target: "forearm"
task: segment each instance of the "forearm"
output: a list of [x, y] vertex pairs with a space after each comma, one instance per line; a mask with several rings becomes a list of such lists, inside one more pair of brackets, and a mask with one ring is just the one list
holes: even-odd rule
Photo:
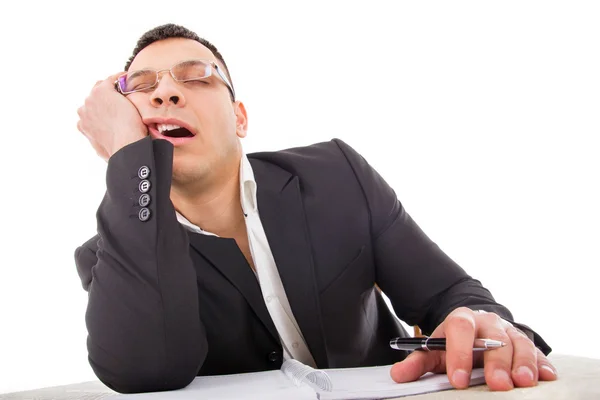
[[544, 353], [548, 354], [551, 350], [541, 337], [527, 326], [515, 323], [509, 310], [496, 302], [488, 290], [483, 287], [480, 282], [472, 278], [456, 263], [441, 250], [420, 228], [404, 209], [393, 190], [377, 172], [369, 165], [365, 159], [344, 142], [336, 139], [337, 144], [351, 167], [362, 190], [365, 203], [368, 207], [374, 257], [376, 283], [390, 299], [397, 316], [411, 325], [418, 325], [427, 333], [431, 333], [452, 310], [462, 306], [494, 312], [525, 332]]
[[417, 325], [427, 334], [432, 333], [438, 325], [442, 323], [448, 314], [458, 307], [467, 307], [474, 310], [483, 310], [495, 313], [524, 331], [545, 354], [552, 350], [539, 335], [526, 326], [515, 322], [511, 313], [506, 307], [497, 303], [491, 293], [477, 280], [470, 276], [427, 237], [407, 213], [399, 205], [392, 215], [396, 215], [394, 222], [381, 233], [375, 241], [375, 248], [378, 284], [390, 298], [398, 316], [411, 325]]
[[[172, 149], [167, 142], [160, 143], [147, 138], [124, 148], [110, 158], [107, 173], [107, 193], [97, 213], [98, 231], [101, 238], [98, 244], [97, 263], [93, 266], [86, 321], [89, 334], [88, 345], [90, 363], [99, 378], [110, 387], [121, 392], [136, 392], [178, 389], [189, 384], [201, 366], [207, 351], [205, 334], [199, 317], [196, 275], [190, 258], [187, 235], [176, 219], [174, 209], [169, 199], [172, 164]], [[138, 170], [142, 166], [149, 166], [151, 173], [150, 203], [147, 207], [151, 217], [144, 221], [139, 218], [140, 198]]]

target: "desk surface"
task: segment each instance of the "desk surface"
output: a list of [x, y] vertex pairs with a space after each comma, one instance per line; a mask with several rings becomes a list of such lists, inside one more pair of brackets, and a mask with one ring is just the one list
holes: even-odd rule
[[550, 355], [549, 358], [558, 371], [558, 380], [550, 382], [541, 382], [534, 388], [517, 388], [507, 392], [491, 392], [486, 385], [474, 387], [464, 390], [453, 390], [414, 396], [410, 400], [452, 400], [475, 399], [525, 399], [530, 400], [567, 399], [571, 400], [586, 399], [600, 399], [600, 359], [595, 359], [561, 355]]
[[[508, 392], [490, 392], [486, 385], [474, 387], [464, 390], [451, 390], [410, 397], [415, 400], [451, 400], [474, 399], [526, 399], [530, 400], [567, 399], [571, 400], [584, 399], [600, 399], [600, 359], [594, 359], [562, 355], [551, 355], [550, 358], [558, 370], [559, 379], [552, 382], [540, 382], [536, 387], [524, 389], [518, 388]], [[115, 394], [99, 382], [86, 382], [86, 383], [27, 391], [8, 394], [0, 394], [0, 400], [83, 400], [110, 399]]]

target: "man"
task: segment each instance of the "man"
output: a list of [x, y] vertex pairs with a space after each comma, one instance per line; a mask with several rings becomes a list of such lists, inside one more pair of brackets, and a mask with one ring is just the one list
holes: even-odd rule
[[[118, 392], [162, 391], [186, 387], [196, 376], [278, 369], [285, 358], [294, 358], [318, 368], [355, 367], [398, 362], [389, 371], [396, 382], [414, 381], [427, 371], [446, 373], [455, 388], [467, 388], [472, 366], [484, 365], [486, 382], [493, 391], [536, 385], [538, 380], [556, 380], [556, 370], [545, 357], [551, 350], [533, 330], [512, 321], [511, 313], [437, 247], [409, 217], [393, 191], [357, 152], [340, 140], [277, 152], [243, 154], [239, 140], [247, 135], [248, 119], [243, 103], [237, 99], [225, 61], [214, 46], [183, 27], [169, 24], [144, 33], [124, 71], [97, 83], [79, 111], [78, 127], [102, 158], [108, 161], [106, 194], [97, 212], [98, 234], [75, 251], [78, 272], [89, 295], [87, 317], [89, 362], [100, 380]], [[390, 348], [389, 339], [408, 335], [384, 303], [380, 290], [389, 297], [398, 317], [434, 337], [447, 337], [447, 352], [415, 352], [410, 355]], [[472, 348], [476, 336], [505, 341], [506, 347], [474, 355]]]

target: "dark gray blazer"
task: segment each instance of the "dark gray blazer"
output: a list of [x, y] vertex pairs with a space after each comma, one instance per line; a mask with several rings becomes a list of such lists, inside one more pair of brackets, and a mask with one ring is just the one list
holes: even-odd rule
[[[106, 194], [97, 212], [98, 233], [75, 251], [77, 270], [89, 297], [87, 316], [89, 362], [100, 380], [119, 393], [170, 390], [187, 386], [196, 375], [223, 374], [278, 369], [282, 362], [282, 345], [263, 300], [257, 280], [233, 239], [211, 237], [188, 232], [178, 222], [170, 199], [173, 147], [168, 141], [146, 138], [122, 148], [108, 161]], [[407, 354], [389, 348], [389, 339], [408, 335], [390, 312], [375, 284], [390, 298], [397, 316], [410, 325], [418, 325], [428, 334], [456, 307], [462, 306], [494, 312], [513, 323], [509, 310], [495, 302], [491, 294], [439, 249], [420, 229], [402, 207], [393, 190], [361, 156], [343, 141], [335, 140], [306, 147], [248, 155], [258, 185], [257, 200], [261, 219], [294, 315], [318, 368], [354, 367], [387, 364], [403, 359]], [[149, 213], [140, 212], [140, 167], [149, 167]], [[545, 342], [526, 326], [520, 325], [546, 354], [551, 350]]]

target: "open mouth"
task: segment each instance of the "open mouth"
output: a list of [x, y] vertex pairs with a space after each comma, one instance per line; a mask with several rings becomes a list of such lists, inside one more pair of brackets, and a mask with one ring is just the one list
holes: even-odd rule
[[157, 129], [163, 136], [175, 138], [179, 138], [194, 137], [193, 133], [186, 128], [177, 125], [167, 124], [157, 124]]

